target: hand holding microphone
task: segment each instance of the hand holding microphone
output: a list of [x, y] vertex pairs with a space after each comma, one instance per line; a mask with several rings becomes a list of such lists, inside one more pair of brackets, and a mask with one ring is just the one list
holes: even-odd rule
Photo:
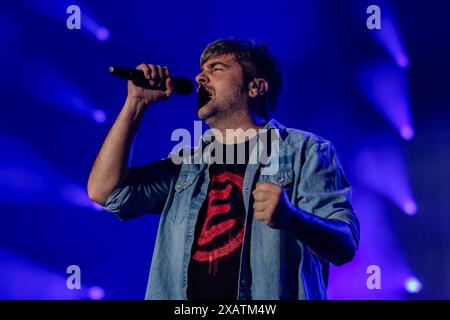
[[182, 94], [190, 94], [193, 90], [193, 85], [190, 80], [183, 78], [175, 78], [171, 77], [169, 68], [151, 64], [141, 64], [135, 69], [124, 67], [119, 67], [113, 66], [109, 67], [109, 72], [112, 74], [128, 80], [128, 98], [141, 102], [147, 105], [158, 102], [158, 101], [170, 98], [173, 93]]

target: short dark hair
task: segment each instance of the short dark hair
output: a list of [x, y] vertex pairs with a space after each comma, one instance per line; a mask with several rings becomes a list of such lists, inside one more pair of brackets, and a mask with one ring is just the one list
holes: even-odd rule
[[268, 120], [275, 109], [283, 86], [283, 77], [280, 65], [269, 49], [269, 45], [266, 43], [258, 45], [253, 40], [240, 40], [231, 38], [229, 39], [219, 39], [207, 45], [200, 57], [200, 65], [203, 66], [209, 59], [220, 55], [229, 54], [234, 56], [243, 69], [244, 75], [244, 84], [247, 86], [253, 78], [258, 77], [266, 79], [269, 85], [269, 89], [267, 93], [261, 97], [261, 106], [257, 111], [260, 115]]

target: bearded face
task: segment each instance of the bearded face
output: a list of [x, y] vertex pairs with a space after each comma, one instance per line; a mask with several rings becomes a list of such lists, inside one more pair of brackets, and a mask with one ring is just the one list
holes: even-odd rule
[[205, 62], [200, 73], [195, 77], [199, 85], [197, 92], [198, 102], [198, 106], [197, 113], [200, 119], [205, 121], [209, 126], [213, 126], [219, 121], [228, 119], [232, 116], [242, 112], [242, 108], [246, 107], [247, 95], [244, 86], [243, 72], [242, 68], [232, 55], [222, 55], [211, 58]]

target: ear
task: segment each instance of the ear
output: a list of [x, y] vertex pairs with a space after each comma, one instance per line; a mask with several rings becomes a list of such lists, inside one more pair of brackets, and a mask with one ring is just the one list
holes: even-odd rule
[[263, 95], [266, 94], [269, 88], [268, 82], [266, 79], [262, 78], [255, 78], [249, 83], [248, 92], [249, 96], [253, 98], [255, 98]]

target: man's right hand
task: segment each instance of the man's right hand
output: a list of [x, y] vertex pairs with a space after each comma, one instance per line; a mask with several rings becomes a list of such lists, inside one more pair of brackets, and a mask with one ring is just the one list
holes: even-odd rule
[[104, 205], [111, 194], [114, 190], [128, 175], [129, 156], [132, 142], [134, 136], [144, 115], [146, 109], [149, 105], [164, 99], [168, 99], [173, 93], [175, 89], [170, 77], [170, 72], [168, 68], [154, 65], [140, 64], [137, 69], [143, 71], [151, 86], [161, 87], [164, 82], [167, 88], [166, 91], [145, 89], [137, 86], [130, 81], [128, 83], [128, 95], [125, 104], [109, 132], [97, 156], [90, 174], [87, 188], [89, 198], [99, 204]]
[[142, 106], [146, 107], [151, 104], [158, 102], [158, 101], [170, 98], [173, 93], [175, 89], [172, 79], [170, 77], [170, 71], [168, 67], [161, 67], [160, 65], [146, 64], [141, 64], [135, 69], [143, 71], [145, 76], [148, 80], [151, 86], [161, 87], [164, 82], [167, 89], [165, 91], [159, 90], [146, 89], [135, 85], [132, 81], [128, 81], [128, 95], [127, 99], [135, 102]]

